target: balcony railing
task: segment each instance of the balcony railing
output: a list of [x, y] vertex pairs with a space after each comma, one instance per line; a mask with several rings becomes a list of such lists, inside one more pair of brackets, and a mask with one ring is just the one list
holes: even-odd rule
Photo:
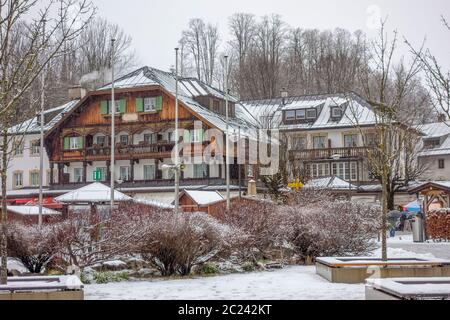
[[290, 151], [294, 158], [298, 160], [320, 160], [338, 158], [336, 159], [351, 158], [360, 158], [367, 157], [368, 153], [367, 147], [344, 147], [342, 148], [332, 148], [316, 149], [294, 150]]
[[[120, 157], [120, 155], [131, 155], [129, 154], [138, 155], [144, 155], [155, 154], [170, 153], [175, 145], [174, 143], [156, 143], [154, 144], [126, 145], [116, 145], [115, 151], [117, 156]], [[100, 157], [110, 156], [111, 149], [108, 145], [108, 147], [94, 147], [86, 148], [86, 158], [96, 157]]]

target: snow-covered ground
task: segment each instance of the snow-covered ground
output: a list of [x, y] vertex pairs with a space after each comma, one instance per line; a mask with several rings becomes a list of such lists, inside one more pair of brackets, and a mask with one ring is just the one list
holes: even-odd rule
[[131, 300], [135, 299], [146, 300], [201, 300], [205, 299], [214, 300], [249, 300], [253, 299], [260, 300], [276, 299], [281, 300], [329, 300], [346, 299], [359, 300], [364, 299], [364, 285], [332, 284], [315, 274], [315, 266], [297, 266], [269, 272], [261, 272], [189, 279], [122, 282], [103, 285], [87, 285], [85, 291], [86, 299], [126, 299]]
[[[194, 300], [210, 299], [215, 300], [229, 300], [233, 299], [244, 300], [266, 300], [270, 299], [289, 300], [364, 300], [364, 284], [336, 284], [330, 283], [316, 274], [314, 266], [293, 266], [281, 270], [209, 277], [204, 277], [174, 280], [132, 281], [99, 285], [87, 285], [85, 291], [86, 299], [104, 299], [177, 300], [189, 299]], [[417, 257], [432, 258], [441, 256], [435, 256], [430, 252], [424, 252], [408, 251], [402, 248], [392, 248], [391, 244], [404, 241], [396, 238], [389, 240], [388, 256], [393, 257], [409, 257], [413, 254]], [[376, 249], [372, 255], [380, 256], [380, 249]], [[404, 240], [409, 245], [411, 241]]]

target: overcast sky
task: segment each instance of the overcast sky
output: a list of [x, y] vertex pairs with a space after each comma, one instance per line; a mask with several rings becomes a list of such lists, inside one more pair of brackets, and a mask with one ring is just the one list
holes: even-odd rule
[[[140, 64], [166, 69], [174, 64], [173, 52], [181, 33], [191, 18], [202, 18], [218, 26], [221, 33], [223, 42], [227, 40], [228, 26], [228, 17], [237, 12], [251, 13], [257, 16], [275, 13], [280, 14], [289, 25], [302, 28], [333, 29], [338, 27], [353, 31], [360, 29], [370, 36], [375, 36], [374, 21], [379, 21], [378, 17], [389, 17], [389, 28], [398, 30], [399, 34], [418, 46], [427, 36], [427, 44], [446, 66], [450, 68], [450, 32], [445, 30], [439, 18], [443, 15], [450, 19], [450, 1], [446, 0], [310, 0], [229, 0], [222, 1], [205, 0], [93, 0], [98, 9], [99, 15], [121, 26], [133, 39], [133, 45], [138, 55]], [[401, 47], [402, 53], [407, 53], [406, 47]]]

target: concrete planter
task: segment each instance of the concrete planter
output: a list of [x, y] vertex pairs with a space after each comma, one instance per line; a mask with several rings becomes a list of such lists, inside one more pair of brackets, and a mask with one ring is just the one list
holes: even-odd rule
[[41, 276], [39, 277], [9, 277], [7, 285], [0, 285], [0, 300], [84, 300], [84, 296], [83, 285], [77, 276]]
[[364, 283], [367, 278], [393, 278], [416, 277], [450, 277], [450, 261], [441, 259], [403, 258], [388, 259], [387, 263], [378, 258], [370, 257], [325, 257], [316, 259], [316, 273], [331, 282], [336, 283], [347, 283], [351, 284], [358, 283]]
[[450, 278], [394, 278], [390, 279], [369, 279], [366, 284], [365, 291], [365, 296], [366, 300], [450, 300]]

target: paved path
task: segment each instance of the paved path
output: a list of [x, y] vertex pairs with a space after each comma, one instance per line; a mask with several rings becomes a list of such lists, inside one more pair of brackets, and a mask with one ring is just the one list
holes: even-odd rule
[[446, 259], [450, 259], [450, 242], [438, 243], [431, 242], [425, 243], [413, 243], [411, 235], [407, 234], [408, 235], [399, 235], [394, 238], [388, 239], [388, 248], [398, 248], [413, 252], [420, 254], [431, 254], [437, 258]]

